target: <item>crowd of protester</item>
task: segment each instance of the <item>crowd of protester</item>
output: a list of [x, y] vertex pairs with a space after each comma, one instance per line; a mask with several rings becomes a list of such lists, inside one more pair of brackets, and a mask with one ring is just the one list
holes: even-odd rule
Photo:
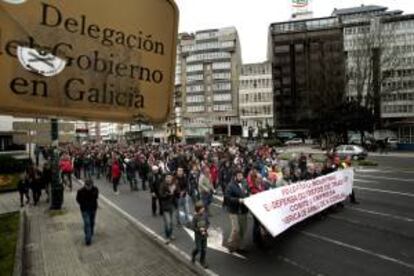
[[[153, 216], [163, 216], [167, 243], [175, 239], [173, 232], [173, 224], [192, 226], [195, 232], [196, 247], [193, 253], [193, 261], [200, 252], [200, 263], [206, 267], [205, 256], [205, 249], [207, 242], [209, 219], [211, 213], [210, 206], [215, 198], [222, 201], [223, 208], [229, 213], [231, 229], [226, 245], [230, 252], [239, 252], [244, 250], [242, 242], [248, 226], [248, 210], [244, 203], [244, 199], [254, 194], [300, 181], [312, 179], [351, 166], [351, 159], [340, 160], [336, 154], [327, 155], [324, 161], [317, 160], [310, 154], [292, 155], [288, 160], [282, 158], [276, 148], [261, 146], [251, 149], [237, 145], [231, 145], [224, 147], [213, 147], [202, 145], [172, 145], [105, 144], [96, 144], [89, 143], [81, 145], [69, 145], [61, 149], [61, 154], [59, 166], [62, 180], [69, 190], [72, 190], [72, 177], [88, 180], [100, 179], [111, 183], [114, 194], [119, 195], [119, 185], [128, 185], [131, 192], [149, 191], [152, 199], [149, 208]], [[34, 205], [38, 202], [42, 187], [47, 189], [51, 181], [50, 161], [45, 161], [42, 170], [34, 165], [30, 165], [21, 183], [21, 204], [24, 205], [24, 197], [29, 201], [28, 190], [32, 188]], [[253, 217], [253, 242], [263, 248], [263, 236], [267, 233], [257, 219]], [[190, 206], [195, 207], [195, 214], [191, 215]], [[357, 203], [353, 193], [350, 202]]]

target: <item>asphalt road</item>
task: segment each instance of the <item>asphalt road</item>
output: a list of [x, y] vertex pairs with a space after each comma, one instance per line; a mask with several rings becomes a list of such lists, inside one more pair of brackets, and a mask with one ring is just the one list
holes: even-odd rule
[[[263, 275], [385, 275], [414, 275], [414, 158], [382, 157], [370, 158], [379, 162], [380, 166], [376, 168], [364, 168], [357, 171], [354, 186], [360, 205], [346, 204], [345, 208], [330, 214], [324, 219], [312, 219], [293, 227], [281, 235], [269, 241], [270, 249], [266, 251], [259, 250], [252, 243], [251, 238], [252, 218], [249, 219], [249, 232], [245, 241], [248, 252], [243, 256], [230, 254], [220, 246], [220, 231], [226, 239], [230, 230], [228, 215], [222, 210], [219, 200], [213, 202], [211, 224], [215, 230], [218, 247], [208, 249], [207, 258], [212, 272], [219, 275], [236, 275], [240, 276]], [[130, 192], [128, 186], [124, 184], [120, 186], [121, 195], [114, 195], [108, 182], [96, 180], [102, 194], [116, 205], [161, 236], [163, 236], [163, 223], [161, 217], [153, 217], [151, 213], [150, 196], [148, 192]], [[177, 238], [173, 245], [190, 255], [194, 242], [184, 228], [176, 226], [173, 231]]]

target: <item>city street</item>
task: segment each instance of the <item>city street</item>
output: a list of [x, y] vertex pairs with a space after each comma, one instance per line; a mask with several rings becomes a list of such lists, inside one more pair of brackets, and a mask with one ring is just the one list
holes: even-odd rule
[[[324, 0], [203, 1], [185, 0], [92, 0], [82, 1], [0, 0], [0, 219], [0, 275], [104, 276], [145, 275], [302, 276], [414, 276], [414, 2], [407, 0]], [[165, 212], [165, 216], [153, 213], [152, 195]]]
[[[414, 158], [406, 157], [371, 157], [380, 163], [379, 167], [357, 169], [354, 187], [360, 205], [352, 205], [347, 203], [344, 209], [330, 214], [324, 219], [312, 219], [290, 229], [270, 242], [271, 248], [266, 251], [257, 250], [251, 241], [252, 218], [249, 219], [249, 232], [245, 241], [248, 250], [244, 255], [230, 254], [221, 245], [222, 237], [227, 238], [229, 231], [229, 222], [227, 214], [222, 210], [219, 195], [213, 204], [212, 211], [210, 240], [214, 244], [209, 246], [207, 258], [212, 272], [219, 275], [251, 275], [258, 272], [262, 275], [338, 275], [412, 275], [414, 271], [414, 177]], [[152, 217], [150, 209], [150, 196], [148, 192], [130, 192], [128, 185], [121, 185], [121, 194], [117, 196], [113, 194], [110, 184], [98, 179], [97, 184], [105, 198], [157, 234], [163, 237], [163, 225], [161, 217]], [[173, 245], [187, 254], [191, 252], [193, 245], [190, 235], [191, 231], [176, 226], [174, 230], [177, 238]]]

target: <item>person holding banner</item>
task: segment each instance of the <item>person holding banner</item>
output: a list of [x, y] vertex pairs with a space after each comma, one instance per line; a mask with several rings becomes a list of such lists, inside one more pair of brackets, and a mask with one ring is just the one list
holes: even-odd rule
[[[266, 187], [262, 177], [260, 174], [254, 174], [253, 173], [252, 178], [254, 182], [248, 182], [251, 195], [257, 194], [262, 192], [266, 190]], [[253, 225], [253, 242], [260, 248], [264, 248], [264, 243], [262, 233], [264, 232], [261, 224], [259, 220], [254, 216], [253, 217], [254, 222]]]
[[226, 190], [225, 197], [226, 204], [229, 214], [231, 225], [231, 231], [227, 243], [230, 252], [238, 251], [242, 251], [241, 245], [244, 239], [247, 227], [247, 216], [248, 210], [244, 203], [244, 199], [250, 196], [250, 190], [244, 177], [242, 171], [237, 171], [235, 178], [229, 185]]
[[[352, 160], [351, 156], [347, 155], [345, 159], [341, 164], [341, 168], [344, 169], [352, 167]], [[356, 199], [354, 189], [352, 189], [352, 192], [350, 196], [349, 195], [350, 201], [351, 203], [355, 204], [359, 204], [359, 203]]]

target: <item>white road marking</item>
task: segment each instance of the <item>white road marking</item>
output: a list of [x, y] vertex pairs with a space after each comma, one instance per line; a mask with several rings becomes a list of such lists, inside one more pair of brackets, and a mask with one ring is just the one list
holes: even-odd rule
[[[163, 237], [159, 235], [154, 231], [139, 221], [110, 200], [101, 194], [99, 197], [100, 199], [120, 213], [127, 219], [138, 227], [142, 229], [146, 232], [153, 238], [158, 241], [162, 243], [165, 243], [166, 241]], [[170, 243], [168, 246], [173, 250], [183, 257], [185, 260], [190, 261], [191, 259], [190, 255], [176, 246]], [[204, 269], [207, 274], [208, 275], [213, 276], [217, 276], [219, 275], [215, 273], [209, 269]], [[79, 181], [83, 186], [84, 184], [85, 183], [81, 180], [76, 180]]]
[[391, 180], [395, 181], [393, 180], [397, 181], [406, 182], [414, 183], [414, 179], [400, 178], [390, 177], [376, 176], [365, 174], [364, 175], [360, 175], [360, 177], [363, 177], [375, 179]]
[[360, 172], [364, 173], [369, 172], [367, 173], [372, 172], [384, 172], [384, 171], [377, 169], [360, 169], [359, 168], [355, 169], [356, 172]]
[[[244, 259], [246, 259], [246, 257], [237, 253], [230, 253], [228, 249], [222, 245], [223, 237], [223, 231], [221, 228], [217, 227], [210, 227], [208, 230], [208, 235], [207, 246], [212, 249], [226, 254], [232, 255], [239, 258]], [[193, 241], [195, 239], [194, 235], [194, 231], [186, 227], [184, 227], [185, 232], [190, 236]]]
[[408, 222], [414, 222], [414, 219], [406, 217], [398, 216], [386, 213], [379, 212], [365, 209], [353, 207], [350, 206], [346, 208], [360, 212], [376, 215], [380, 216], [387, 217], [397, 220], [400, 220]]
[[355, 186], [352, 188], [360, 190], [364, 190], [374, 192], [384, 193], [389, 194], [399, 195], [401, 196], [414, 197], [414, 194], [410, 193], [406, 193], [393, 191], [387, 190], [378, 189], [362, 187], [358, 186]]
[[323, 274], [315, 272], [291, 259], [284, 256], [278, 255], [277, 257], [284, 262], [285, 262], [300, 269], [313, 276], [323, 276]]
[[366, 180], [360, 179], [356, 179], [355, 177], [354, 182], [356, 182], [369, 183], [373, 183], [377, 181]]
[[301, 233], [307, 236], [322, 240], [326, 242], [332, 243], [338, 246], [344, 247], [350, 249], [367, 254], [368, 255], [376, 257], [405, 267], [411, 269], [409, 270], [414, 270], [414, 264], [407, 263], [403, 261], [394, 258], [366, 249], [365, 249], [349, 244], [329, 238], [316, 234], [305, 231], [298, 231]]

